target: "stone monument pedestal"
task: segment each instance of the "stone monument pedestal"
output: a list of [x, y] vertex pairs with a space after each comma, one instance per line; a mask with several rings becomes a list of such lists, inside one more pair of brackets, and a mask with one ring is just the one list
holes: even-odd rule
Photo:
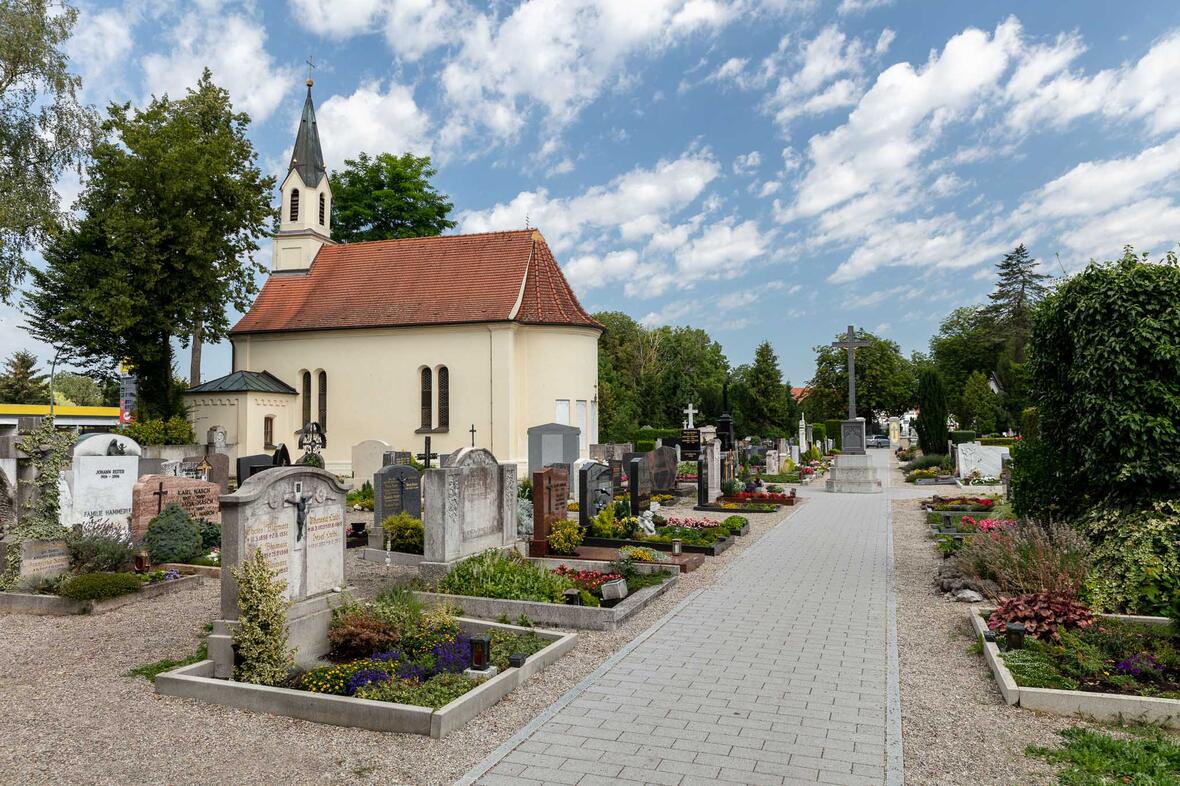
[[882, 491], [882, 484], [878, 477], [876, 467], [872, 466], [871, 457], [867, 455], [847, 454], [841, 453], [829, 470], [825, 486], [828, 492], [845, 493], [874, 493]]

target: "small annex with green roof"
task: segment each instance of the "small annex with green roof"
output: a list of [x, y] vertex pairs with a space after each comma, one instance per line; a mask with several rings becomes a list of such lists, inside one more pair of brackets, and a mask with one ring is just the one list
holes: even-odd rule
[[190, 411], [190, 418], [199, 439], [215, 442], [214, 427], [224, 430], [225, 452], [230, 456], [230, 467], [235, 467], [237, 458], [274, 450], [277, 442], [282, 442], [295, 406], [296, 389], [267, 371], [239, 370], [190, 388], [185, 395]]

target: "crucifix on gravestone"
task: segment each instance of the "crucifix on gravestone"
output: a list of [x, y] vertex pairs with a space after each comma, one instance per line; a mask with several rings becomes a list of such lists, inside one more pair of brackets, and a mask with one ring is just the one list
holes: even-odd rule
[[469, 430], [471, 437], [471, 447], [475, 447], [474, 440], [475, 442], [475, 435], [477, 431], [473, 423]]
[[870, 346], [871, 342], [865, 340], [857, 339], [854, 327], [849, 325], [842, 341], [832, 342], [831, 347], [845, 349], [847, 353], [847, 367], [849, 382], [848, 413], [848, 421], [856, 420], [855, 363], [855, 352], [857, 348]]
[[681, 410], [687, 417], [685, 428], [687, 429], [691, 429], [695, 428], [694, 419], [694, 415], [699, 413], [699, 411], [695, 409], [691, 401], [685, 410]]
[[424, 452], [416, 455], [416, 458], [424, 462], [425, 468], [431, 468], [431, 458], [438, 458], [437, 452], [431, 453], [431, 439], [428, 435], [425, 438], [425, 443]]
[[152, 492], [152, 495], [157, 497], [157, 516], [162, 512], [162, 502], [163, 498], [168, 493], [164, 491], [164, 484], [161, 480], [157, 491]]

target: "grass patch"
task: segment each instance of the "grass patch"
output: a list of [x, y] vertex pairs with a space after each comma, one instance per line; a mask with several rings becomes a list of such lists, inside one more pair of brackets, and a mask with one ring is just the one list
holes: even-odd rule
[[129, 677], [140, 676], [153, 683], [159, 674], [184, 666], [191, 665], [208, 658], [207, 644], [202, 641], [195, 654], [180, 660], [165, 659], [152, 663], [142, 665], [131, 670], [124, 675]]
[[1180, 786], [1180, 742], [1154, 727], [1136, 727], [1131, 738], [1118, 738], [1105, 733], [1082, 728], [1072, 728], [1058, 732], [1065, 742], [1059, 747], [1028, 746], [1025, 754], [1065, 767], [1059, 772], [1058, 781], [1063, 786], [1112, 786], [1116, 784], [1128, 784], [1132, 786]]

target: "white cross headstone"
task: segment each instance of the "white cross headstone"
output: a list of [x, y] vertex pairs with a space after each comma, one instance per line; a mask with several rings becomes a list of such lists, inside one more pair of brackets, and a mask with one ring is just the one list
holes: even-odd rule
[[694, 419], [695, 414], [699, 414], [699, 411], [695, 409], [691, 401], [685, 410], [681, 410], [687, 417], [684, 428], [689, 429], [695, 428]]

